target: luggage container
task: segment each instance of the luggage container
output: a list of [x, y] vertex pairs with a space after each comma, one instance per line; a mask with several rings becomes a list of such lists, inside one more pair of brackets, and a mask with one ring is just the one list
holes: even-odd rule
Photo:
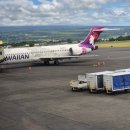
[[113, 73], [113, 71], [102, 71], [104, 72], [99, 72], [86, 74], [87, 76], [87, 82], [88, 88], [91, 93], [94, 92], [96, 92], [100, 90], [104, 90], [103, 79], [103, 75], [109, 73]]
[[130, 72], [120, 72], [118, 73], [105, 74], [104, 76], [104, 80], [103, 78], [104, 82], [104, 86], [106, 91], [106, 93], [111, 93], [116, 91], [120, 91], [129, 90], [130, 88]]
[[77, 91], [83, 89], [81, 90], [86, 90], [87, 88], [87, 80], [86, 75], [78, 75], [78, 80], [71, 80], [70, 82], [70, 86], [72, 91]]
[[130, 72], [130, 68], [126, 69], [115, 70], [116, 73], [121, 72]]

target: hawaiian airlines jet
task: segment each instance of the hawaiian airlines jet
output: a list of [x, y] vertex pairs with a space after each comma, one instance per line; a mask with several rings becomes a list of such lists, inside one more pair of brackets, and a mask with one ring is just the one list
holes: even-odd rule
[[81, 56], [86, 55], [92, 51], [98, 49], [98, 46], [95, 46], [95, 43], [99, 37], [102, 32], [106, 30], [112, 30], [114, 29], [109, 29], [102, 27], [92, 27], [90, 31], [86, 38], [85, 37], [84, 41], [77, 44], [57, 45], [49, 46], [31, 47], [14, 48], [10, 48], [4, 49], [0, 51], [0, 64], [9, 64], [14, 63], [31, 62], [40, 61], [45, 63], [46, 65], [49, 64], [50, 61], [54, 61], [54, 64], [59, 64], [59, 60], [74, 58], [80, 57]]

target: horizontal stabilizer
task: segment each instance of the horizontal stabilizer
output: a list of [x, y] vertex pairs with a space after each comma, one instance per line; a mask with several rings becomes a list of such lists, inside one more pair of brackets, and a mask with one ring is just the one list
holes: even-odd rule
[[108, 31], [113, 31], [116, 30], [114, 31], [118, 30], [122, 30], [119, 28], [102, 28], [100, 29], [94, 29], [93, 31], [97, 32]]

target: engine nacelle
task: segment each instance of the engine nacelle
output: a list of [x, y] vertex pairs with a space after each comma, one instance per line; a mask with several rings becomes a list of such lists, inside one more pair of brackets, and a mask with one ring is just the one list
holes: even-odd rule
[[73, 47], [69, 49], [70, 55], [76, 56], [79, 55], [86, 55], [88, 53], [92, 51], [92, 49], [91, 48], [81, 47]]
[[77, 55], [81, 55], [82, 51], [82, 48], [80, 47], [73, 47], [69, 49], [70, 55], [77, 56]]

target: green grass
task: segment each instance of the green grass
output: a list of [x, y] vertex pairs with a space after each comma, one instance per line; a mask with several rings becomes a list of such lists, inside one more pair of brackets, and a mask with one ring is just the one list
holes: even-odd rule
[[106, 42], [100, 42], [96, 44], [101, 48], [105, 48], [114, 47], [130, 47], [130, 40], [128, 41], [120, 41]]

